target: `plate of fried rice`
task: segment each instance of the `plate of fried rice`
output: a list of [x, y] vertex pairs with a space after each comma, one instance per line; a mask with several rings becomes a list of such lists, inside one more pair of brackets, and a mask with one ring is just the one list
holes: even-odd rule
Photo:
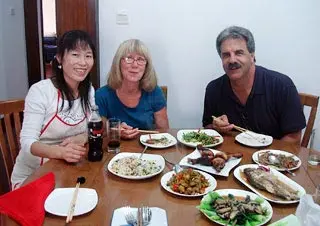
[[152, 154], [145, 154], [139, 159], [141, 153], [135, 153], [123, 152], [118, 154], [112, 158], [107, 166], [108, 171], [115, 175], [123, 178], [136, 180], [149, 178], [159, 174], [162, 172], [165, 166], [165, 162], [164, 158], [160, 155]]

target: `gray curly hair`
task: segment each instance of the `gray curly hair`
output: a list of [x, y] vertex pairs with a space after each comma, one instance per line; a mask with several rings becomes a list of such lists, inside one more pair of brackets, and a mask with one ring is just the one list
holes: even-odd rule
[[247, 29], [242, 27], [236, 26], [232, 26], [223, 30], [218, 36], [216, 40], [216, 48], [219, 55], [220, 57], [221, 55], [221, 46], [222, 42], [228, 39], [242, 39], [246, 41], [248, 51], [251, 53], [254, 53], [255, 51], [255, 45], [254, 38], [251, 32]]

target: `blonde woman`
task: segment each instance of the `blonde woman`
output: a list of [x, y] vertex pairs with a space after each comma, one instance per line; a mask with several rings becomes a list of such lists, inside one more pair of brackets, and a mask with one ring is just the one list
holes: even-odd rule
[[113, 59], [113, 63], [109, 72], [107, 85], [97, 90], [95, 95], [96, 103], [99, 107], [99, 111], [104, 121], [109, 118], [117, 118], [121, 120], [123, 129], [121, 133], [122, 138], [132, 139], [139, 135], [138, 129], [160, 129], [169, 127], [166, 106], [166, 101], [161, 89], [157, 84], [156, 73], [153, 66], [150, 54], [144, 43], [136, 39], [130, 39], [122, 43], [119, 47]]

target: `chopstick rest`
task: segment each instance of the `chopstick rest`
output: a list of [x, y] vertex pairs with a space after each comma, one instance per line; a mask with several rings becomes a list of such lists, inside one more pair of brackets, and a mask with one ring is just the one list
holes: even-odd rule
[[77, 180], [77, 182], [73, 195], [69, 208], [68, 213], [66, 220], [66, 223], [68, 223], [72, 221], [73, 216], [75, 208], [77, 198], [80, 185], [81, 184], [85, 183], [85, 177], [78, 177]]

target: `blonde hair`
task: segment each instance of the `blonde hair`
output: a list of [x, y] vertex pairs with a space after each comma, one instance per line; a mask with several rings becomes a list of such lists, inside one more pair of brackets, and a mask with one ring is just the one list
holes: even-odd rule
[[107, 83], [111, 88], [115, 90], [121, 87], [123, 79], [122, 73], [120, 68], [121, 60], [129, 54], [134, 52], [142, 56], [146, 59], [147, 63], [145, 67], [144, 75], [140, 81], [140, 88], [148, 92], [153, 90], [157, 84], [157, 79], [155, 70], [153, 66], [151, 56], [148, 49], [143, 42], [137, 39], [131, 39], [125, 41], [121, 43], [113, 59], [113, 62], [110, 70], [108, 74], [108, 79]]

